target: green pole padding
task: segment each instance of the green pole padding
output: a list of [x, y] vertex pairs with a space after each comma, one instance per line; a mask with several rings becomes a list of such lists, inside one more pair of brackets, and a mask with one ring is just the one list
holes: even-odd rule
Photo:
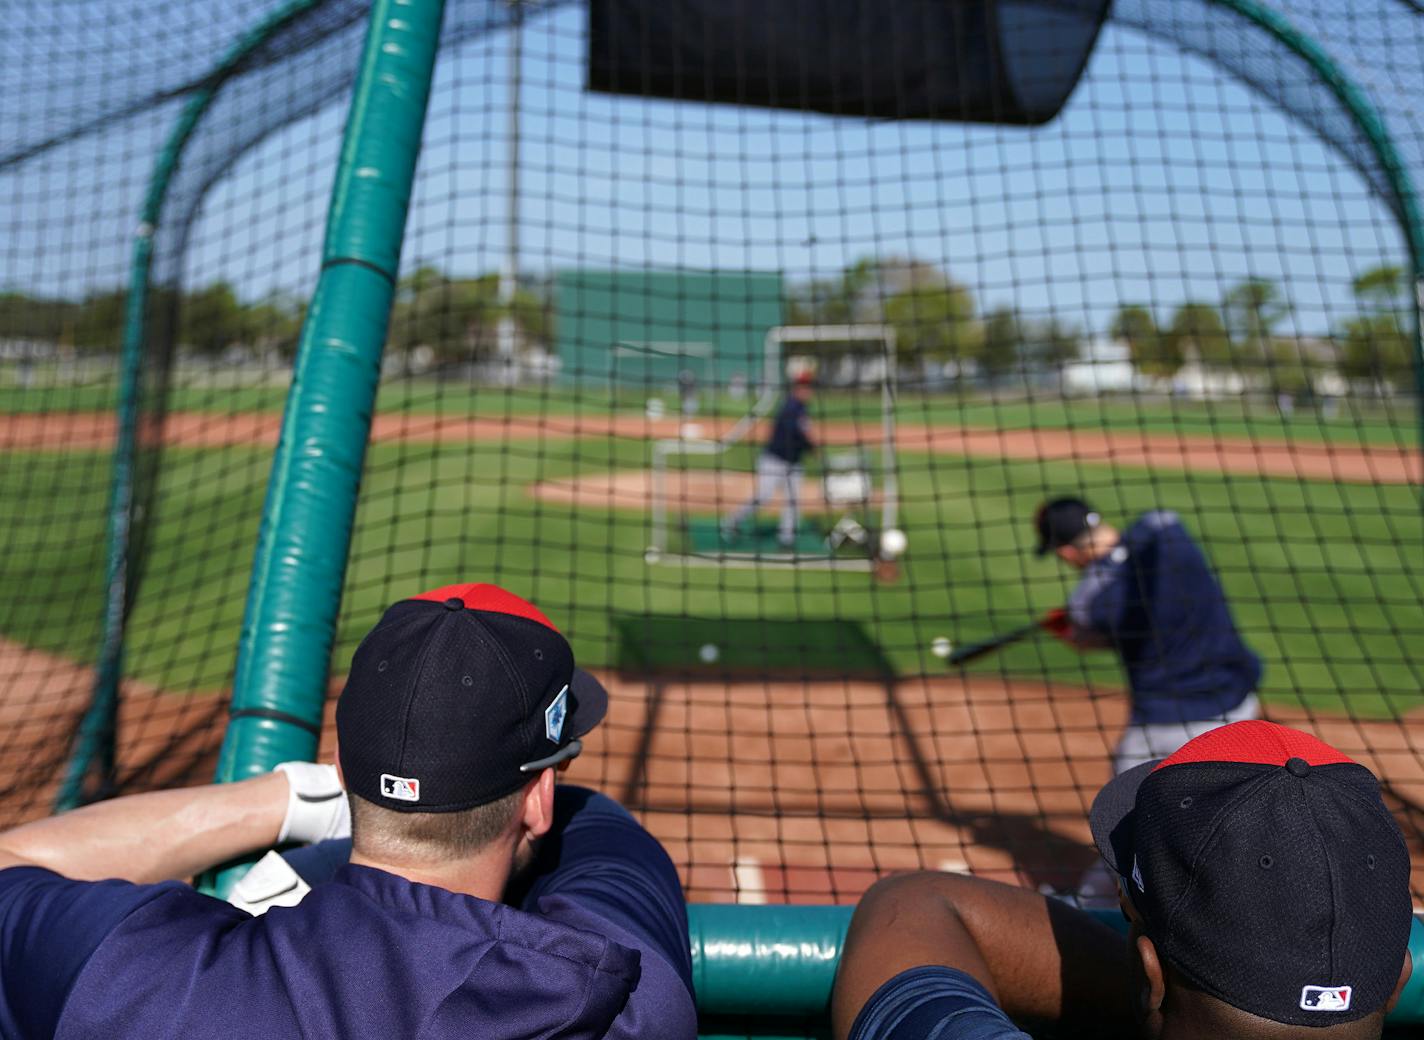
[[78, 729], [67, 768], [54, 805], [57, 812], [77, 807], [85, 798], [84, 783], [90, 772], [98, 772], [102, 789], [113, 776], [115, 733], [129, 587], [127, 566], [130, 555], [138, 426], [154, 233], [159, 223], [169, 184], [195, 128], [226, 81], [241, 70], [250, 54], [295, 19], [326, 0], [291, 0], [242, 35], [202, 81], [183, 107], [152, 172], [135, 235], [120, 362], [116, 435], [107, 514], [105, 599], [102, 633], [91, 700]]
[[825, 1014], [839, 957], [853, 910], [852, 906], [693, 904], [688, 907], [694, 989], [701, 1015], [758, 1015], [795, 1016]]
[[[221, 783], [269, 771], [278, 761], [315, 758], [358, 490], [377, 390], [381, 358], [398, 271], [399, 256], [440, 34], [444, 0], [375, 0], [357, 77], [329, 212], [320, 278], [303, 328], [259, 534], [239, 646], [232, 705], [216, 776]], [[232, 867], [207, 880], [208, 889], [222, 895], [239, 871]]]
[[[710, 1017], [804, 1018], [826, 1015], [835, 974], [853, 908], [849, 906], [818, 906], [691, 904], [688, 908], [694, 987], [700, 1016]], [[1391, 1025], [1424, 1024], [1424, 919], [1414, 917], [1409, 948], [1416, 967], [1400, 1001], [1387, 1018]], [[1126, 921], [1117, 909], [1088, 910], [1101, 921], [1123, 932]]]

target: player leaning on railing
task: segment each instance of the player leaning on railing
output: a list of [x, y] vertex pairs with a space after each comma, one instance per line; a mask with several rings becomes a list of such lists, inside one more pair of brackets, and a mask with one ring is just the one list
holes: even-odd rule
[[608, 706], [604, 689], [575, 666], [569, 645], [535, 606], [490, 585], [459, 585], [396, 603], [357, 649], [337, 710], [338, 753], [354, 823], [352, 860], [298, 902], [256, 917], [174, 881], [281, 841], [314, 841], [346, 830], [336, 769], [304, 763], [248, 781], [120, 798], [0, 834], [0, 1037], [193, 1038], [431, 1038], [612, 1037], [691, 1040], [696, 1029], [686, 911], [676, 870], [657, 841], [609, 798], [554, 782]]
[[1075, 908], [1028, 890], [956, 875], [920, 873], [883, 880], [872, 888], [855, 911], [839, 967], [832, 1007], [836, 1040], [1029, 1040], [1018, 1025], [1049, 1020], [1070, 1027], [1077, 1036], [1155, 1040], [1376, 1040], [1411, 973], [1408, 939], [1412, 923], [1409, 851], [1370, 771], [1310, 735], [1257, 719], [1231, 724], [1191, 740], [1170, 757], [1119, 774], [1098, 794], [1091, 809], [1092, 836], [1115, 878], [1130, 931], [1126, 939]]

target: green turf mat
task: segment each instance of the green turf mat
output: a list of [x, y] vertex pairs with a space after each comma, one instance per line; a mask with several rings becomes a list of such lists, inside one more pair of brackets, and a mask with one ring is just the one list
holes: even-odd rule
[[879, 647], [857, 623], [840, 620], [774, 620], [642, 615], [619, 615], [613, 620], [617, 636], [617, 663], [621, 671], [642, 674], [720, 677], [795, 677], [833, 675], [846, 678], [883, 679], [894, 672]]
[[699, 555], [733, 554], [755, 556], [773, 556], [788, 555], [826, 557], [831, 556], [824, 533], [811, 521], [803, 519], [791, 547], [783, 547], [779, 541], [776, 522], [761, 522], [745, 525], [730, 538], [725, 537], [718, 518], [691, 518], [687, 523], [687, 535], [689, 551]]

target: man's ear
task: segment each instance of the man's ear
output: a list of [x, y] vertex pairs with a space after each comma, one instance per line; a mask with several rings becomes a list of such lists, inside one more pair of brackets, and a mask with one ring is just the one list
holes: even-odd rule
[[1135, 943], [1135, 951], [1140, 964], [1143, 980], [1143, 992], [1134, 996], [1141, 1002], [1142, 1017], [1149, 1018], [1160, 1013], [1165, 997], [1165, 983], [1164, 970], [1151, 939], [1144, 935], [1138, 934]]
[[1077, 547], [1071, 544], [1055, 546], [1054, 552], [1057, 557], [1065, 563], [1075, 567], [1079, 565], [1079, 551]]
[[553, 823], [555, 778], [557, 772], [554, 767], [542, 769], [538, 776], [525, 790], [521, 818], [521, 828], [531, 839], [540, 837], [551, 829]]
[[1386, 1013], [1393, 1010], [1412, 975], [1412, 954], [1406, 948], [1402, 969], [1395, 988], [1385, 1007]]

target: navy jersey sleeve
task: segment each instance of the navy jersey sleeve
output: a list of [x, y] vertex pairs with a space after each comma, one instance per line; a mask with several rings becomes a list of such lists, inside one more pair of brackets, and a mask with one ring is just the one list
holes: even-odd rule
[[573, 926], [597, 931], [642, 953], [642, 979], [613, 1036], [693, 1037], [696, 1033], [696, 1013], [692, 996], [691, 961], [686, 906], [677, 871], [661, 844], [615, 801], [591, 790], [561, 784], [557, 790], [554, 824], [525, 883], [527, 887], [508, 902]]
[[923, 966], [901, 972], [882, 985], [861, 1010], [849, 1034], [849, 1040], [1030, 1040], [1029, 1036], [1018, 1029], [977, 980], [961, 970], [942, 966]]
[[52, 1037], [73, 985], [95, 950], [116, 926], [136, 910], [178, 883], [139, 885], [117, 880], [93, 882], [75, 881], [40, 867], [20, 866], [0, 870], [0, 1036], [33, 1038]]

